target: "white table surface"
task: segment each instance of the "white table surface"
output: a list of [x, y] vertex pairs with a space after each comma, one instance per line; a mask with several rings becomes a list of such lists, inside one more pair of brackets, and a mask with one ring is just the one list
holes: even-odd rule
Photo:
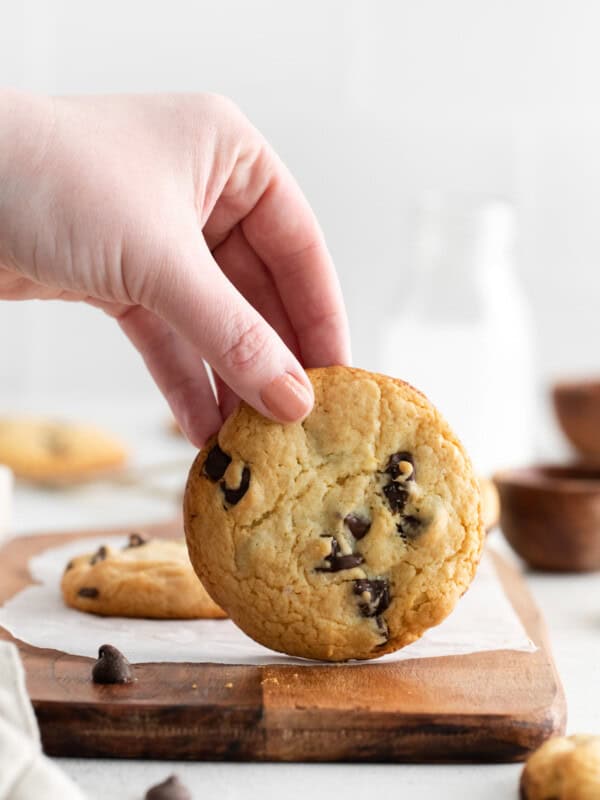
[[[144, 797], [145, 789], [175, 771], [197, 798], [261, 800], [272, 798], [323, 800], [348, 793], [353, 797], [436, 798], [468, 798], [472, 800], [516, 798], [520, 765], [451, 765], [269, 764], [205, 763], [80, 759], [56, 759], [58, 763], [93, 800], [137, 800]], [[154, 409], [140, 415], [110, 414], [112, 429], [123, 434], [130, 441], [136, 465], [171, 464], [157, 485], [144, 490], [107, 484], [64, 491], [46, 491], [18, 486], [15, 493], [13, 533], [17, 535], [41, 531], [136, 525], [171, 519], [178, 510], [178, 496], [195, 451], [188, 445], [165, 431], [165, 416]], [[600, 575], [561, 576], [527, 573], [527, 581], [548, 623], [556, 662], [565, 688], [569, 712], [568, 732], [600, 732], [600, 705], [597, 688], [600, 683]], [[500, 533], [493, 535], [503, 547]], [[100, 415], [108, 419], [109, 410]]]

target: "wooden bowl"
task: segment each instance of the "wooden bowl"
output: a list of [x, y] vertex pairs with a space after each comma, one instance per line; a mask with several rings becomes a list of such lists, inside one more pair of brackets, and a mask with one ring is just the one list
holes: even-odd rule
[[562, 430], [571, 443], [583, 456], [600, 458], [600, 380], [566, 382], [557, 384], [553, 387], [553, 399], [555, 411]]
[[517, 553], [534, 568], [552, 571], [590, 571], [600, 569], [600, 466], [582, 465], [540, 465], [526, 468], [503, 471], [493, 477], [500, 494], [500, 524], [506, 538]]

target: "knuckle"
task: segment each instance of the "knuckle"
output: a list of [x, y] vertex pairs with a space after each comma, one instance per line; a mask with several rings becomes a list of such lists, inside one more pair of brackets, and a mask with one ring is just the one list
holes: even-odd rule
[[247, 371], [254, 367], [259, 360], [267, 354], [269, 347], [269, 341], [268, 332], [264, 323], [259, 319], [249, 325], [235, 324], [229, 347], [222, 353], [221, 362], [228, 370]]
[[203, 96], [205, 100], [214, 114], [222, 118], [229, 119], [239, 119], [244, 116], [237, 104], [228, 96], [216, 93], [205, 93]]

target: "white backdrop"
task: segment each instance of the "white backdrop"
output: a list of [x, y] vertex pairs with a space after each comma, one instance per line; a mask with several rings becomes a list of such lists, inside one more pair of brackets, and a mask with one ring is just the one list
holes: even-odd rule
[[[382, 304], [394, 289], [400, 294], [410, 268], [410, 209], [423, 189], [475, 190], [506, 195], [515, 201], [520, 220], [519, 272], [532, 306], [537, 330], [539, 379], [543, 384], [557, 374], [596, 370], [600, 358], [600, 299], [600, 100], [598, 94], [600, 4], [583, 0], [487, 0], [402, 0], [307, 0], [283, 3], [275, 0], [201, 2], [197, 0], [81, 2], [77, 0], [27, 0], [0, 4], [0, 74], [7, 85], [57, 93], [178, 90], [211, 90], [231, 95], [274, 144], [294, 172], [317, 211], [340, 272], [350, 314], [357, 364], [373, 367]], [[0, 304], [0, 380], [6, 398], [13, 393], [25, 401], [59, 392], [72, 397], [84, 392], [114, 402], [124, 396], [156, 402], [156, 394], [136, 354], [111, 322], [95, 310], [63, 304]]]

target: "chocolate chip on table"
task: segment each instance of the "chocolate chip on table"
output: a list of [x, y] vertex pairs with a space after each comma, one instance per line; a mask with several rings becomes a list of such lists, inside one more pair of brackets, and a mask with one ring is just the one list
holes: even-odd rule
[[145, 800], [192, 800], [192, 796], [188, 789], [184, 786], [176, 775], [172, 775], [161, 783], [150, 788], [146, 793]]
[[354, 594], [360, 597], [362, 602], [359, 603], [359, 609], [362, 616], [369, 617], [373, 617], [380, 614], [388, 608], [390, 603], [389, 588], [387, 580], [383, 579], [360, 579], [354, 581], [353, 590]]
[[94, 599], [98, 597], [100, 593], [98, 589], [94, 587], [82, 587], [78, 590], [78, 594], [80, 597]]
[[101, 546], [93, 555], [90, 560], [90, 565], [94, 565], [100, 561], [105, 560], [107, 556], [107, 549], [105, 546]]
[[344, 518], [344, 522], [346, 526], [350, 531], [356, 540], [362, 539], [368, 532], [371, 526], [371, 522], [363, 517], [359, 515], [351, 513]]
[[99, 649], [98, 659], [94, 665], [92, 671], [92, 679], [94, 683], [103, 684], [128, 683], [133, 680], [130, 664], [120, 651], [112, 645], [104, 644]]
[[224, 480], [221, 482], [220, 487], [224, 494], [224, 498], [228, 504], [233, 505], [237, 504], [243, 497], [246, 493], [249, 487], [251, 474], [249, 467], [244, 467], [243, 470], [240, 485], [236, 488], [228, 488]]
[[129, 534], [128, 542], [124, 549], [127, 549], [142, 546], [148, 543], [148, 538], [138, 532], [134, 532]]
[[[412, 481], [415, 479], [414, 460], [412, 454], [405, 451], [404, 451], [393, 454], [390, 458], [385, 471], [394, 479], [397, 478], [401, 478], [406, 481]], [[402, 463], [410, 465], [411, 469], [402, 470], [400, 466]]]
[[315, 568], [320, 572], [336, 572], [356, 567], [363, 563], [364, 560], [362, 556], [357, 554], [349, 554], [345, 555], [341, 553], [339, 544], [335, 538], [331, 538], [331, 551], [329, 555], [324, 558], [326, 566]]
[[215, 445], [209, 452], [205, 460], [203, 467], [203, 471], [208, 478], [214, 482], [220, 480], [223, 476], [232, 459], [228, 454], [221, 450], [219, 446]]
[[404, 538], [408, 540], [415, 540], [422, 533], [423, 521], [417, 517], [412, 515], [405, 515], [407, 516], [402, 516], [400, 522], [398, 522], [396, 526], [397, 530], [401, 535]]
[[383, 486], [383, 492], [393, 513], [398, 513], [402, 511], [408, 499], [409, 494], [406, 488], [401, 484], [393, 481]]

